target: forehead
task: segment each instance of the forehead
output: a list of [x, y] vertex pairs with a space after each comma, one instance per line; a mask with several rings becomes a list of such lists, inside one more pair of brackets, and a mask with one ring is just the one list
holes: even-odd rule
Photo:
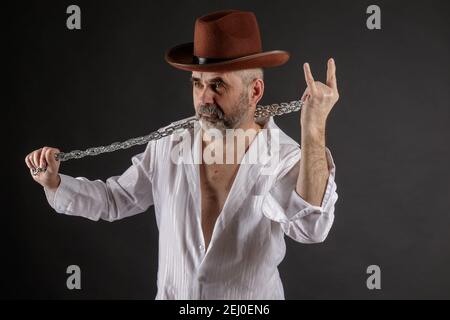
[[237, 81], [238, 80], [239, 80], [238, 76], [233, 72], [203, 72], [193, 71], [192, 74], [192, 78], [196, 78], [200, 79], [204, 81], [208, 81], [212, 79], [221, 78], [226, 82], [232, 83]]

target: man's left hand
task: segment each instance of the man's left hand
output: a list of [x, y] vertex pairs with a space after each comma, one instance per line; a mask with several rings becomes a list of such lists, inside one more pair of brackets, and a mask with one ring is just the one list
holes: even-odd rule
[[301, 99], [304, 103], [301, 112], [301, 118], [300, 120], [302, 129], [325, 131], [326, 120], [331, 110], [339, 98], [336, 79], [336, 66], [333, 58], [329, 58], [327, 66], [327, 75], [326, 84], [314, 80], [310, 67], [308, 63], [304, 63], [303, 67], [304, 69], [305, 80], [307, 84], [307, 88], [305, 90]]

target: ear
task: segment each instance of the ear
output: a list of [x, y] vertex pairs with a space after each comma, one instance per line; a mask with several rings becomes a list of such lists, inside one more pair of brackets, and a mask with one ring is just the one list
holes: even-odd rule
[[261, 79], [255, 79], [251, 85], [250, 100], [250, 104], [256, 106], [261, 99], [262, 99], [264, 92], [264, 81]]

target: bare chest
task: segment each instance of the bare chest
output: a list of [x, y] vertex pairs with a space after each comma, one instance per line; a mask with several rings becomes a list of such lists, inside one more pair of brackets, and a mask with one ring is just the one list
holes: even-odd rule
[[240, 164], [212, 164], [214, 165], [201, 164], [200, 167], [201, 203], [202, 229], [206, 248], [208, 247], [216, 221], [222, 210], [232, 186]]

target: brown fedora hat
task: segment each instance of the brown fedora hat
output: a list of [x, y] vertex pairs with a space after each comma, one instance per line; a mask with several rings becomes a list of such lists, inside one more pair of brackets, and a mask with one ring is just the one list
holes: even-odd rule
[[279, 66], [287, 62], [290, 56], [288, 52], [280, 50], [267, 51], [263, 51], [258, 23], [254, 12], [247, 12], [236, 10], [224, 10], [207, 14], [196, 19], [195, 23], [194, 42], [185, 43], [166, 50], [165, 59], [168, 63], [176, 68], [188, 71], [221, 72], [244, 69], [255, 68], [263, 68]]

